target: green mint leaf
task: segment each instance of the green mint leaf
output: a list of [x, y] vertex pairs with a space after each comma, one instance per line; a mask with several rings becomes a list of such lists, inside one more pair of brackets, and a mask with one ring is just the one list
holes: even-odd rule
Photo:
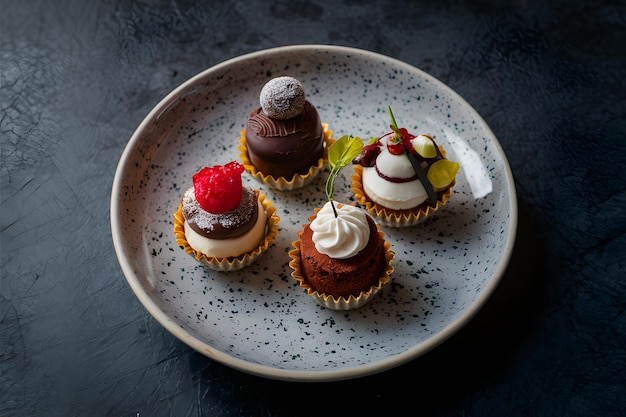
[[328, 157], [329, 163], [332, 168], [338, 167], [340, 169], [349, 164], [350, 164], [353, 159], [360, 154], [363, 147], [363, 143], [361, 139], [357, 137], [351, 137], [346, 135], [342, 137], [330, 146], [328, 150]]
[[326, 182], [325, 190], [328, 200], [332, 202], [334, 197], [334, 185], [335, 179], [342, 168], [351, 163], [354, 158], [360, 154], [364, 145], [362, 140], [358, 137], [352, 137], [345, 135], [331, 145], [328, 149], [328, 159], [331, 170]]

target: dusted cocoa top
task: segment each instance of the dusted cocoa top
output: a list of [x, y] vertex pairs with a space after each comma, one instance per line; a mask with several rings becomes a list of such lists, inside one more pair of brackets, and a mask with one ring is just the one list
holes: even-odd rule
[[262, 89], [260, 95], [260, 102], [263, 112], [273, 119], [282, 120], [286, 120], [295, 117], [300, 114], [305, 104], [306, 98], [303, 86], [297, 79], [287, 76], [281, 76], [273, 79], [266, 83]]
[[273, 119], [263, 112], [261, 106], [249, 114], [246, 129], [246, 141], [248, 149], [248, 155], [252, 164], [262, 173], [276, 178], [281, 177], [290, 178], [295, 174], [306, 174], [311, 166], [315, 166], [323, 155], [324, 136], [320, 118], [316, 109], [309, 101], [305, 101], [302, 112], [295, 117], [285, 120]]
[[243, 186], [241, 200], [238, 206], [234, 209], [224, 213], [219, 214], [211, 213], [202, 209], [195, 196], [194, 189], [191, 188], [185, 192], [182, 201], [182, 206], [183, 216], [193, 230], [202, 236], [212, 239], [222, 240], [237, 237], [243, 235], [254, 227], [258, 214], [258, 197], [256, 192], [250, 188]]

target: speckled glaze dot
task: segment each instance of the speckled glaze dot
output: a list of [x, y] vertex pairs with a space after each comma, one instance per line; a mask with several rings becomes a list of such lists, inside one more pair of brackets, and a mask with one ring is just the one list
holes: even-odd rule
[[289, 76], [282, 76], [273, 79], [267, 82], [262, 89], [260, 95], [260, 104], [263, 112], [273, 119], [282, 120], [287, 120], [297, 116], [301, 113], [304, 107], [306, 98], [303, 86], [297, 79]]
[[[498, 141], [481, 117], [455, 92], [426, 73], [392, 58], [367, 51], [335, 46], [305, 45], [265, 50], [228, 61], [199, 74], [158, 104], [131, 138], [118, 165], [111, 199], [112, 232], [118, 257], [132, 289], [151, 314], [176, 337], [215, 360], [239, 370], [276, 379], [307, 381], [326, 381], [352, 378], [381, 371], [416, 358], [438, 345], [469, 321], [494, 291], [506, 268], [515, 238], [517, 207], [513, 177]], [[291, 244], [316, 207], [322, 207], [326, 200], [324, 174], [300, 189], [286, 193], [256, 182], [251, 176], [243, 175], [244, 185], [259, 189], [273, 202], [281, 219], [279, 232], [273, 246], [256, 262], [245, 270], [223, 273], [207, 270], [178, 248], [172, 232], [172, 216], [192, 175], [203, 166], [222, 164], [238, 157], [237, 138], [265, 80], [287, 71], [307, 86], [307, 95], [339, 137], [347, 133], [367, 139], [388, 130], [388, 105], [409, 131], [429, 133], [445, 148], [450, 159], [461, 163], [454, 191], [446, 208], [432, 218], [411, 228], [382, 228], [396, 255], [391, 282], [369, 303], [354, 311], [336, 312], [318, 305], [289, 277]], [[354, 203], [350, 178], [354, 170], [347, 166], [335, 180], [335, 200]]]

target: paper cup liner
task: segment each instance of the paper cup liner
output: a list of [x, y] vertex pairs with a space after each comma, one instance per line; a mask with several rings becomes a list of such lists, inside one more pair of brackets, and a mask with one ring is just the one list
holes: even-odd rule
[[386, 264], [376, 285], [371, 286], [368, 290], [362, 292], [357, 296], [351, 295], [348, 297], [342, 296], [336, 297], [332, 295], [320, 293], [312, 288], [307, 282], [301, 270], [300, 240], [292, 241], [293, 248], [289, 253], [291, 260], [289, 264], [292, 270], [291, 276], [296, 280], [301, 288], [320, 305], [329, 309], [336, 310], [352, 310], [360, 307], [372, 300], [391, 279], [391, 275], [394, 270], [392, 263], [395, 258], [395, 253], [390, 250], [390, 243], [384, 239], [384, 234], [377, 225], [380, 238], [383, 240]]
[[[437, 192], [437, 200], [433, 208], [428, 199], [413, 209], [395, 210], [385, 207], [374, 202], [368, 197], [363, 188], [362, 180], [363, 168], [361, 165], [353, 165], [354, 173], [351, 178], [352, 180], [351, 188], [355, 198], [358, 203], [383, 226], [400, 228], [414, 226], [425, 220], [447, 204], [448, 200], [452, 194], [452, 189], [457, 181], [454, 181], [446, 188]], [[446, 155], [445, 151], [440, 147], [443, 155]]]
[[238, 150], [240, 151], [240, 158], [245, 170], [257, 181], [279, 191], [287, 191], [299, 189], [311, 183], [324, 168], [328, 159], [328, 148], [334, 141], [331, 137], [333, 132], [328, 129], [328, 123], [322, 123], [324, 139], [324, 148], [323, 155], [318, 161], [317, 165], [311, 166], [306, 174], [296, 174], [290, 179], [283, 177], [276, 178], [270, 175], [263, 174], [252, 164], [249, 158], [247, 144], [245, 138], [245, 129], [241, 131], [241, 135], [238, 140], [239, 142]]
[[208, 256], [192, 248], [187, 241], [184, 229], [184, 224], [185, 220], [182, 211], [182, 201], [179, 205], [177, 210], [174, 214], [174, 232], [177, 244], [198, 261], [206, 267], [213, 270], [226, 272], [239, 270], [250, 265], [268, 249], [272, 245], [276, 238], [279, 229], [278, 225], [280, 218], [276, 214], [276, 209], [264, 194], [260, 194], [258, 190], [254, 190], [266, 213], [266, 232], [265, 237], [261, 243], [255, 249], [238, 256], [221, 258]]

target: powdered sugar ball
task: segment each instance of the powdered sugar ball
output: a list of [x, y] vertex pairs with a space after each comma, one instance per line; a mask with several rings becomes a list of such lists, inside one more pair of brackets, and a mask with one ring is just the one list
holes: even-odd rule
[[271, 118], [279, 120], [286, 120], [294, 117], [300, 114], [304, 107], [305, 103], [305, 94], [302, 84], [295, 78], [288, 76], [282, 76], [273, 79], [266, 83], [262, 89], [260, 95], [260, 102], [263, 112]]

